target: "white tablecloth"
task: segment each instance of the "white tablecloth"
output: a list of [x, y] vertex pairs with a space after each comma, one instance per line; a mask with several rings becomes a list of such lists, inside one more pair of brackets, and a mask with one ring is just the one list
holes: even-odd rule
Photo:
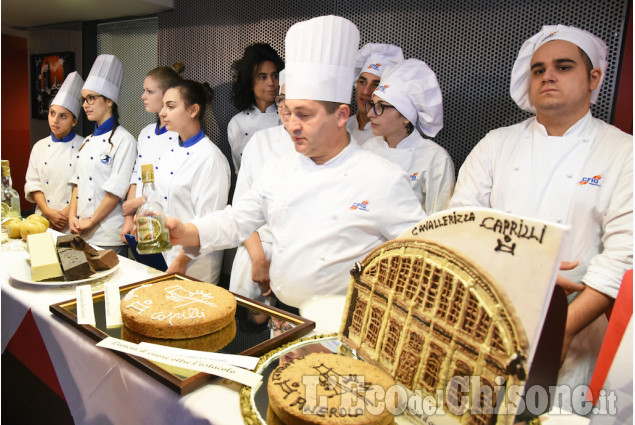
[[[49, 305], [75, 298], [75, 287], [52, 287], [21, 283], [9, 278], [8, 269], [13, 263], [28, 258], [24, 243], [19, 240], [12, 240], [2, 246], [0, 253], [1, 317], [2, 332], [1, 339], [2, 353], [30, 308], [46, 347], [71, 413], [76, 425], [129, 424], [165, 425], [184, 424], [243, 424], [239, 403], [240, 384], [218, 380], [182, 397], [109, 350], [96, 347], [96, 342], [52, 314], [49, 310]], [[107, 279], [121, 286], [161, 275], [161, 272], [120, 256], [120, 267]], [[93, 292], [103, 291], [103, 283], [91, 284]]]
[[[219, 379], [187, 395], [182, 397], [109, 350], [98, 348], [94, 341], [49, 312], [49, 305], [75, 298], [75, 287], [59, 288], [20, 283], [9, 278], [7, 270], [15, 261], [24, 261], [28, 256], [21, 241], [14, 240], [2, 245], [0, 253], [0, 265], [2, 344], [3, 352], [30, 308], [48, 352], [71, 413], [76, 425], [138, 425], [196, 425], [219, 424], [236, 425], [243, 424], [239, 403], [239, 384]], [[121, 286], [161, 275], [161, 272], [120, 256], [120, 267], [107, 279]], [[575, 415], [558, 416], [554, 422], [581, 425], [588, 424], [589, 420]], [[338, 331], [332, 320], [318, 322], [321, 333]], [[97, 283], [93, 285], [93, 292], [103, 291], [103, 283]], [[314, 306], [306, 306], [305, 313], [315, 310]]]

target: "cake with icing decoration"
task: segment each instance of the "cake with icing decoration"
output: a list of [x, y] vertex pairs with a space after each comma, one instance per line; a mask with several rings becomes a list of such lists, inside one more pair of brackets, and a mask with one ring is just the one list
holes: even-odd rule
[[210, 334], [224, 328], [234, 321], [237, 304], [235, 298], [229, 291], [209, 283], [193, 281], [177, 280], [168, 280], [150, 284], [142, 285], [130, 291], [121, 301], [120, 307], [124, 326], [130, 330], [139, 334], [155, 338], [166, 339], [179, 339], [194, 338]]
[[121, 333], [121, 339], [135, 343], [149, 343], [190, 350], [213, 352], [220, 350], [229, 344], [236, 337], [236, 322], [232, 321], [230, 324], [221, 329], [209, 334], [197, 337], [185, 339], [174, 339], [154, 338], [137, 333], [124, 326]]
[[379, 425], [392, 424], [394, 419], [389, 406], [397, 406], [396, 391], [387, 391], [396, 384], [392, 377], [377, 367], [362, 361], [336, 354], [320, 353], [313, 353], [302, 357], [280, 364], [270, 375], [267, 388], [271, 413], [282, 423], [289, 425], [321, 425], [338, 424]]

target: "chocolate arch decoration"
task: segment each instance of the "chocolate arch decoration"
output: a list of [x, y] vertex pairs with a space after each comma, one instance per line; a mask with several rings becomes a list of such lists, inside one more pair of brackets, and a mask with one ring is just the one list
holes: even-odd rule
[[[424, 240], [399, 239], [387, 242], [376, 248], [351, 271], [351, 280], [339, 336], [341, 341], [365, 360], [378, 366], [395, 377], [396, 381], [411, 390], [421, 390], [424, 397], [430, 395], [436, 397], [436, 390], [443, 390], [444, 411], [460, 423], [468, 424], [513, 423], [514, 413], [498, 415], [500, 407], [511, 405], [506, 390], [513, 385], [522, 385], [526, 378], [525, 354], [528, 344], [524, 329], [504, 290], [487, 272], [455, 250]], [[467, 401], [460, 398], [473, 380], [477, 377], [484, 389], [474, 396], [472, 392]]]

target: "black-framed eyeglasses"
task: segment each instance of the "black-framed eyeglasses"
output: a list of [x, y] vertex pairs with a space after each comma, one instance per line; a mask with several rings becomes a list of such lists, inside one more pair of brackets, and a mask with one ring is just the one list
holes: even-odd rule
[[373, 103], [372, 101], [368, 101], [365, 103], [365, 107], [366, 113], [370, 113], [371, 108], [376, 116], [381, 116], [386, 108], [395, 108], [395, 106], [387, 104], [377, 103]]
[[92, 95], [92, 94], [85, 97], [79, 97], [80, 105], [83, 105], [85, 101], [86, 103], [87, 101], [88, 105], [93, 105], [97, 97], [100, 97], [105, 98], [105, 96], [101, 95]]
[[283, 95], [278, 95], [274, 98], [276, 106], [280, 106], [285, 100], [285, 96]]

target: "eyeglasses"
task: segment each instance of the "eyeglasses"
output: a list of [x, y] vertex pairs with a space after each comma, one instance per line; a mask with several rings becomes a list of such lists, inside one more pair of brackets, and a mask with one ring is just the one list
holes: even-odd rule
[[101, 95], [92, 95], [92, 94], [85, 97], [79, 97], [80, 105], [83, 105], [85, 101], [86, 103], [87, 101], [88, 105], [93, 105], [97, 97], [100, 97], [105, 98], [105, 96]]
[[274, 98], [276, 106], [280, 106], [285, 100], [285, 95], [278, 95]]
[[395, 106], [387, 104], [378, 103], [374, 103], [368, 100], [365, 104], [365, 109], [368, 114], [372, 108], [375, 115], [377, 116], [381, 116], [386, 108], [395, 108]]

